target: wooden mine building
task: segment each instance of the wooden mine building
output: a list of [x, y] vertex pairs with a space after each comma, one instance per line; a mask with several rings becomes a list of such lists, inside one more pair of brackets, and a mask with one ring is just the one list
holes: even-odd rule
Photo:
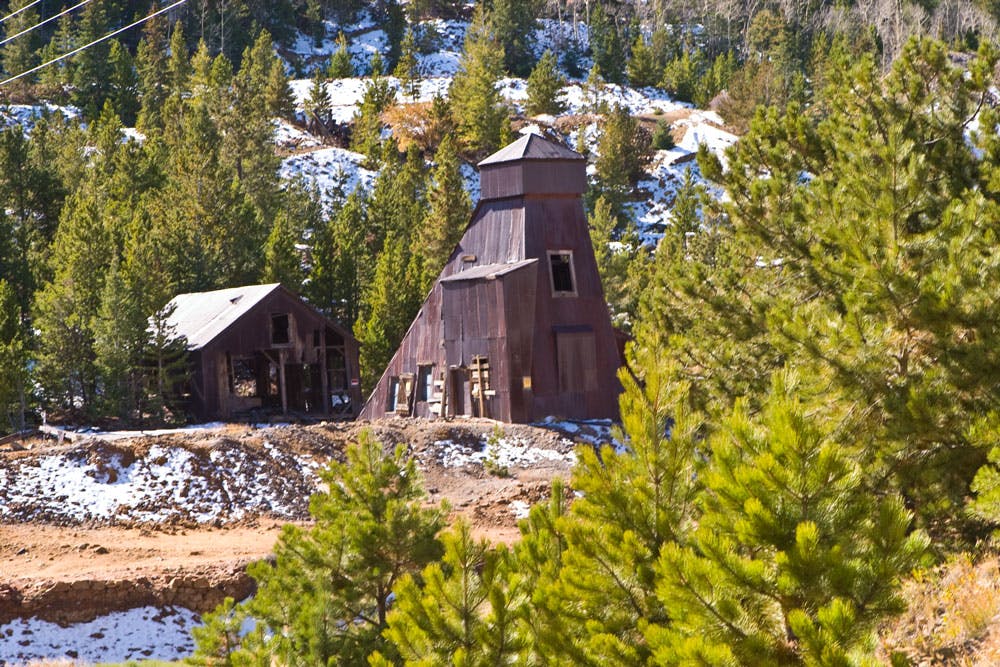
[[617, 417], [620, 386], [616, 373], [621, 360], [590, 241], [582, 196], [587, 186], [585, 157], [537, 134], [528, 134], [480, 163], [481, 199], [464, 234], [363, 409], [363, 419], [392, 415], [428, 417], [479, 416], [510, 422], [528, 423], [552, 415], [576, 419]]
[[180, 295], [170, 301], [168, 323], [175, 335], [186, 338], [191, 369], [191, 412], [200, 419], [258, 418], [273, 414], [350, 418], [356, 416], [362, 400], [359, 378], [358, 343], [348, 331], [326, 318], [280, 284], [267, 284]]

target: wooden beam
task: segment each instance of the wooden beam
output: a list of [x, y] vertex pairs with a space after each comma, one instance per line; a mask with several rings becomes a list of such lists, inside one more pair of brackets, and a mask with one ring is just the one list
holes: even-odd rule
[[286, 381], [285, 365], [286, 357], [286, 350], [282, 349], [279, 352], [279, 379], [282, 408], [282, 415], [288, 415], [288, 410], [287, 392]]
[[320, 344], [319, 357], [321, 377], [321, 394], [322, 408], [319, 413], [325, 415], [331, 413], [331, 398], [329, 392], [328, 366], [326, 342], [326, 327], [322, 326], [320, 330]]

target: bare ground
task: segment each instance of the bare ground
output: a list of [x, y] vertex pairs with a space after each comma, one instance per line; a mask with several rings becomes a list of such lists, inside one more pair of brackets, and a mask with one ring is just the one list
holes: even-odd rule
[[[19, 516], [0, 519], [0, 624], [16, 617], [35, 616], [59, 622], [85, 621], [103, 613], [148, 604], [176, 604], [204, 613], [228, 595], [243, 597], [252, 592], [253, 582], [244, 574], [246, 563], [268, 557], [284, 523], [290, 520], [308, 524], [305, 506], [314, 482], [284, 480], [283, 494], [298, 494], [302, 502], [293, 505], [296, 517], [276, 517], [262, 511], [231, 520], [197, 523], [180, 514], [166, 523], [141, 522], [130, 518], [80, 522], [58, 514], [49, 503], [43, 521], [29, 519], [32, 503], [21, 503]], [[437, 421], [389, 419], [367, 424], [350, 423], [258, 429], [243, 425], [230, 425], [209, 431], [129, 438], [108, 443], [97, 440], [58, 444], [52, 440], [32, 440], [27, 450], [0, 449], [0, 473], [61, 453], [84, 451], [90, 458], [118, 456], [127, 462], [144, 456], [153, 445], [181, 447], [194, 453], [238, 448], [245, 452], [261, 451], [267, 443], [287, 452], [307, 456], [320, 463], [342, 458], [345, 444], [356, 439], [361, 428], [370, 427], [387, 448], [403, 442], [420, 466], [431, 503], [447, 500], [455, 516], [464, 516], [479, 535], [504, 543], [518, 538], [515, 500], [523, 508], [547, 497], [553, 477], [568, 478], [570, 464], [564, 455], [573, 449], [572, 435], [552, 429], [502, 424], [503, 435], [562, 456], [529, 464], [508, 466], [509, 477], [493, 475], [478, 463], [446, 466], [442, 457], [450, 442], [482, 450], [484, 439], [498, 424], [487, 420]], [[0, 487], [0, 511], [4, 500], [4, 489]], [[268, 470], [270, 476], [282, 475], [280, 470]]]

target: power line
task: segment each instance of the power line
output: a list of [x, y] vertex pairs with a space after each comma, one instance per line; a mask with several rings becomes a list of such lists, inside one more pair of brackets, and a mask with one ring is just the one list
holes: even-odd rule
[[68, 9], [63, 10], [61, 13], [44, 20], [37, 24], [8, 37], [0, 41], [0, 46], [5, 44], [20, 36], [28, 33], [50, 22], [59, 18], [92, 1], [93, 0], [83, 0], [76, 5]]
[[34, 0], [34, 1], [23, 7], [13, 12], [7, 16], [0, 19], [0, 24], [1, 24], [32, 7], [37, 4], [38, 4], [44, 0]]
[[125, 31], [141, 24], [186, 2], [188, 0], [177, 0], [176, 2], [126, 26], [118, 29], [106, 35], [87, 44], [32, 68], [17, 75], [0, 82], [0, 87], [40, 70], [52, 64], [74, 55]]

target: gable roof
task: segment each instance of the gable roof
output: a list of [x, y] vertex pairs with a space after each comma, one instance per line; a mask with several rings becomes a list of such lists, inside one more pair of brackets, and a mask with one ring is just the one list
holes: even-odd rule
[[186, 338], [189, 350], [200, 349], [210, 342], [267, 296], [280, 287], [279, 283], [248, 286], [206, 292], [181, 294], [173, 298], [166, 308], [173, 308], [167, 320], [168, 326], [172, 327], [177, 336]]
[[524, 135], [516, 141], [481, 161], [478, 166], [489, 165], [521, 160], [586, 160], [584, 156], [558, 143], [532, 132]]

